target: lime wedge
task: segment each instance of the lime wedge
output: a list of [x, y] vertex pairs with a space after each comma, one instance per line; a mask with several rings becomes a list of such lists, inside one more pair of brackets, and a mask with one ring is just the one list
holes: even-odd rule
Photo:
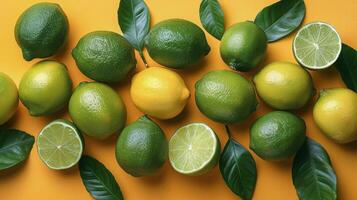
[[209, 171], [216, 166], [217, 162], [218, 163], [220, 151], [220, 142], [218, 138], [214, 132], [210, 127], [205, 124], [201, 123], [192, 123], [178, 129], [172, 137], [169, 142], [169, 156], [170, 162], [173, 168], [178, 172], [183, 174], [194, 175], [199, 175]]
[[63, 169], [67, 169], [77, 164], [81, 157], [83, 150], [83, 140], [81, 135], [77, 128], [74, 125], [74, 124], [66, 120], [60, 119], [52, 122], [45, 126], [41, 131], [38, 137], [37, 146], [40, 159], [46, 164], [49, 168], [58, 170]]
[[330, 25], [326, 23], [320, 22], [314, 22], [306, 25], [301, 28], [296, 35], [293, 42], [293, 52], [296, 59], [301, 65], [307, 68], [312, 69], [323, 69], [328, 67], [332, 65], [337, 59], [341, 51], [342, 46], [340, 37], [336, 30]]

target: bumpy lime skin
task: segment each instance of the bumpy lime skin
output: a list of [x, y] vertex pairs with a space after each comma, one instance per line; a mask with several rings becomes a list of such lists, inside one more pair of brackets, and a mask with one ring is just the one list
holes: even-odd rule
[[193, 23], [189, 21], [181, 19], [170, 19], [161, 22], [157, 24], [153, 27], [148, 35], [145, 39], [145, 45], [151, 58], [161, 65], [173, 68], [182, 69], [186, 68], [195, 64], [202, 60], [210, 51], [210, 48], [208, 44], [204, 33], [202, 29]]
[[22, 14], [18, 19], [15, 28], [15, 37], [18, 44], [22, 50], [23, 56], [25, 60], [29, 61], [35, 58], [44, 58], [49, 57], [57, 53], [64, 45], [67, 39], [69, 27], [69, 23], [66, 15], [62, 9], [58, 4], [52, 3], [38, 3], [25, 10]]
[[143, 116], [123, 129], [117, 141], [116, 148], [116, 158], [119, 165], [128, 173], [135, 177], [146, 176], [154, 175], [163, 165], [168, 155], [168, 143], [165, 137], [163, 130], [156, 123], [151, 120], [146, 116]]
[[7, 75], [1, 72], [0, 73], [0, 121], [0, 125], [2, 125], [8, 121], [14, 114], [15, 113], [18, 106], [19, 99], [18, 96], [18, 91], [16, 85], [11, 78]]
[[102, 82], [119, 82], [126, 78], [129, 72], [135, 68], [137, 62], [135, 58], [135, 54], [134, 49], [128, 41], [122, 36], [116, 33], [109, 31], [96, 31], [87, 34], [81, 38], [76, 46], [72, 51], [72, 55], [80, 71], [88, 77], [94, 80]]

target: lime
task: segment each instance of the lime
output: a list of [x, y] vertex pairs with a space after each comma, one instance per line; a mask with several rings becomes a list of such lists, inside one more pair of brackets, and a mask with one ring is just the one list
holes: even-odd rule
[[32, 66], [23, 76], [20, 82], [19, 89], [19, 96], [21, 101], [29, 111], [32, 116], [36, 116], [49, 115], [54, 113], [60, 110], [66, 106], [71, 95], [72, 89], [72, 82], [66, 67], [64, 64], [54, 61], [42, 61]]
[[257, 155], [263, 159], [268, 160], [283, 160], [291, 157], [297, 152], [304, 142], [306, 137], [305, 135], [306, 127], [305, 123], [303, 119], [295, 115], [288, 112], [282, 111], [275, 111], [264, 115], [256, 120], [252, 126], [250, 130], [250, 147]]
[[245, 72], [250, 70], [256, 67], [264, 57], [266, 53], [267, 45], [267, 39], [264, 31], [252, 22], [247, 21], [235, 24], [226, 30], [221, 40], [220, 49], [220, 53], [223, 61], [233, 69]]
[[182, 111], [185, 106], [190, 95], [190, 93], [185, 84], [184, 80], [177, 73], [167, 69], [159, 67], [150, 67], [138, 73], [133, 77], [130, 91], [131, 97], [134, 103], [140, 110], [146, 114], [153, 116], [160, 119], [167, 119], [172, 118], [176, 116]]
[[144, 115], [134, 122], [130, 124], [125, 128], [124, 128], [119, 137], [116, 146], [116, 157], [117, 161], [122, 168], [128, 173], [135, 177], [142, 176], [146, 176], [155, 174], [163, 165], [167, 157], [168, 151], [168, 145], [163, 130], [154, 122], [146, 116]]
[[311, 76], [307, 71], [298, 65], [288, 62], [273, 62], [262, 69], [253, 79], [258, 93], [259, 95], [267, 104], [276, 109], [285, 110], [293, 110], [298, 109], [306, 105], [311, 98], [315, 93]]
[[209, 53], [210, 49], [208, 44], [204, 33], [200, 27], [189, 21], [181, 19], [170, 19], [161, 22], [153, 26], [150, 32], [145, 40], [145, 45], [147, 49], [150, 56], [157, 62], [162, 65], [169, 67], [181, 69], [185, 68], [191, 65], [199, 62], [205, 56]]
[[196, 82], [195, 87], [196, 88], [195, 95], [196, 103], [200, 111], [209, 118], [220, 123], [229, 124], [242, 121], [248, 117], [251, 113], [255, 111], [258, 105], [254, 88], [252, 83], [239, 74], [232, 71], [224, 70], [216, 70], [206, 73], [200, 80]]
[[16, 111], [18, 104], [19, 99], [18, 98], [18, 91], [16, 85], [11, 78], [7, 75], [1, 72], [0, 73], [0, 97], [1, 95], [0, 102], [0, 125], [2, 125], [8, 121], [14, 114]]
[[349, 89], [345, 88], [334, 88], [320, 91], [320, 96], [313, 108], [313, 117], [315, 122], [320, 129], [326, 136], [330, 138], [334, 141], [338, 143], [346, 143], [351, 142], [357, 140], [357, 94], [353, 91]]
[[110, 87], [102, 83], [90, 82], [82, 82], [77, 87], [70, 98], [69, 105], [69, 112], [71, 117], [78, 128], [84, 133], [96, 139], [105, 139], [115, 132], [119, 132], [124, 126], [126, 121], [126, 108], [120, 96]]
[[26, 10], [22, 14], [18, 19], [15, 28], [15, 37], [18, 44], [22, 50], [23, 55], [24, 59], [28, 61], [34, 58], [43, 58], [51, 56], [58, 52], [58, 51], [64, 44], [67, 38], [69, 26], [68, 20], [65, 14], [59, 5], [54, 3], [37, 3]]
[[120, 35], [116, 33], [108, 31], [96, 31], [87, 34], [80, 39], [76, 47], [72, 51], [72, 55], [75, 60], [78, 67], [83, 74], [94, 80], [104, 82], [117, 82], [123, 80], [127, 76], [129, 72], [135, 68], [136, 64], [135, 54], [134, 49], [126, 39]]
[[49, 168], [57, 170], [67, 169], [77, 164], [81, 157], [83, 150], [84, 146], [84, 142], [81, 134], [72, 122], [63, 119], [59, 119], [51, 122], [42, 129], [38, 137], [37, 143], [38, 153], [40, 158]]
[[220, 150], [220, 142], [218, 138], [212, 129], [207, 125], [203, 123], [192, 123], [182, 127], [177, 130], [171, 138], [169, 142], [169, 159], [172, 166], [176, 171], [183, 174], [192, 175], [200, 175], [209, 171], [214, 168], [217, 164], [219, 160]]
[[301, 28], [296, 35], [293, 42], [293, 52], [296, 59], [301, 65], [309, 69], [323, 69], [328, 67], [332, 65], [337, 59], [341, 51], [342, 47], [341, 39], [339, 35], [335, 29], [330, 25], [326, 23], [320, 22], [314, 22], [306, 25]]

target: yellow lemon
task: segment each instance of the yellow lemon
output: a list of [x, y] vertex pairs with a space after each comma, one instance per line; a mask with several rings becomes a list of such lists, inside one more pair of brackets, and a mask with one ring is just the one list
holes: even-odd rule
[[185, 106], [190, 95], [190, 93], [180, 75], [170, 70], [164, 68], [158, 67], [150, 67], [138, 73], [133, 77], [130, 91], [131, 97], [134, 103], [140, 110], [146, 114], [153, 116], [160, 119], [168, 119], [172, 118], [176, 116], [182, 111]]
[[327, 136], [333, 140], [338, 143], [347, 143], [353, 141], [357, 139], [357, 95], [354, 91], [344, 88], [335, 88], [333, 89], [328, 89], [320, 91], [320, 96], [313, 109], [313, 116], [314, 120], [323, 133]]

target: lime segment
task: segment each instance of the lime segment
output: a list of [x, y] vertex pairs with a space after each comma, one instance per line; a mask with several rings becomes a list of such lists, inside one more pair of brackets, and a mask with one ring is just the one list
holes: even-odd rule
[[177, 171], [183, 174], [198, 175], [206, 172], [213, 168], [217, 164], [219, 156], [220, 148], [220, 143], [216, 135], [212, 129], [205, 124], [201, 123], [193, 123], [182, 127], [178, 129], [172, 137], [169, 142], [169, 157], [172, 167]]
[[328, 67], [332, 65], [337, 59], [341, 51], [342, 46], [340, 37], [336, 30], [330, 25], [322, 22], [315, 22], [306, 25], [299, 30], [294, 39], [293, 44], [293, 50], [295, 57], [300, 64], [307, 68], [312, 69], [323, 69]]
[[71, 167], [78, 163], [83, 151], [83, 142], [80, 133], [74, 125], [70, 121], [59, 119], [61, 120], [56, 120], [50, 123], [43, 128], [38, 137], [37, 146], [40, 159], [51, 169], [66, 169]]

